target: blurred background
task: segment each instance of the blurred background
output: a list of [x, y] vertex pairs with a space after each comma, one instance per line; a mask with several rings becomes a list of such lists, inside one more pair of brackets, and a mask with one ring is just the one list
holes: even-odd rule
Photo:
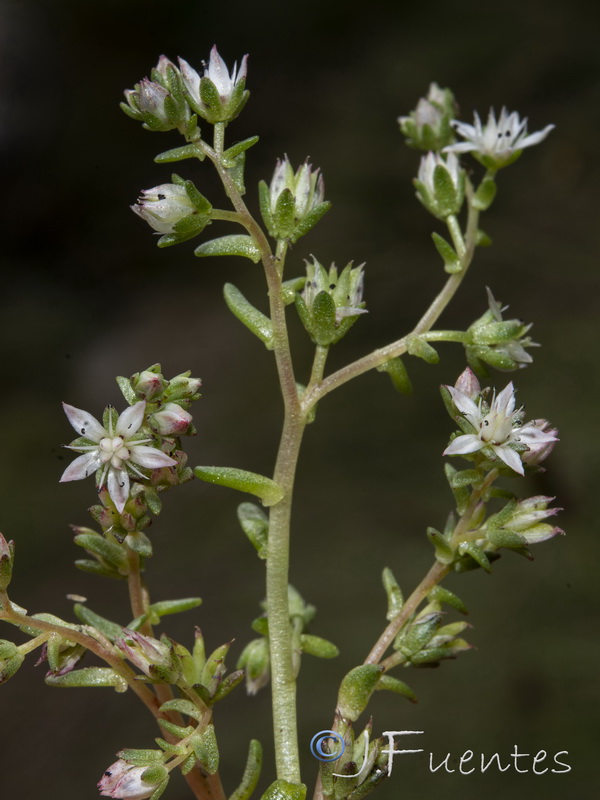
[[[561, 440], [541, 477], [516, 486], [523, 495], [556, 495], [566, 536], [535, 547], [535, 563], [505, 554], [489, 576], [476, 571], [447, 580], [470, 608], [468, 639], [478, 648], [437, 669], [398, 673], [420, 696], [417, 706], [379, 694], [372, 704], [375, 730], [423, 730], [405, 747], [423, 747], [423, 755], [401, 758], [378, 798], [499, 798], [557, 798], [592, 786], [598, 711], [598, 420], [598, 188], [599, 31], [586, 2], [372, 3], [361, 7], [317, 0], [264, 3], [133, 0], [55, 0], [51, 3], [0, 0], [0, 151], [3, 192], [1, 335], [3, 382], [0, 529], [18, 545], [11, 596], [31, 612], [46, 611], [73, 620], [68, 591], [88, 597], [88, 606], [124, 624], [129, 620], [125, 586], [78, 573], [70, 523], [88, 525], [93, 482], [57, 483], [70, 457], [59, 446], [73, 437], [60, 405], [62, 399], [99, 416], [106, 403], [124, 404], [114, 380], [160, 361], [168, 378], [188, 368], [203, 378], [203, 398], [196, 406], [198, 437], [189, 443], [190, 463], [233, 465], [270, 474], [277, 445], [282, 413], [271, 355], [226, 311], [221, 285], [230, 280], [264, 309], [265, 291], [259, 268], [244, 260], [195, 260], [193, 242], [158, 251], [149, 227], [128, 210], [141, 190], [168, 181], [171, 167], [152, 164], [157, 152], [179, 145], [178, 135], [149, 133], [118, 110], [123, 91], [148, 74], [160, 55], [182, 56], [198, 69], [215, 42], [229, 65], [249, 51], [249, 105], [229, 129], [230, 142], [260, 134], [247, 166], [248, 203], [256, 210], [255, 187], [285, 152], [296, 165], [307, 156], [323, 170], [332, 210], [314, 232], [297, 243], [288, 260], [289, 277], [303, 273], [303, 259], [314, 253], [324, 264], [367, 261], [366, 314], [331, 356], [331, 370], [409, 331], [445, 278], [429, 236], [435, 223], [413, 197], [418, 154], [404, 146], [395, 118], [413, 108], [432, 80], [454, 89], [464, 121], [503, 105], [529, 117], [531, 132], [555, 122], [557, 130], [499, 177], [499, 197], [482, 221], [495, 246], [479, 252], [465, 286], [441, 320], [446, 328], [464, 328], [486, 309], [485, 285], [518, 317], [534, 322], [534, 365], [516, 375], [493, 374], [499, 388], [514, 378], [529, 418], [547, 417], [560, 428]], [[301, 747], [310, 788], [317, 768], [308, 746], [314, 733], [330, 726], [339, 679], [364, 658], [386, 621], [380, 570], [389, 565], [409, 593], [432, 562], [425, 527], [441, 527], [452, 504], [440, 456], [452, 429], [436, 387], [454, 381], [465, 364], [460, 347], [442, 344], [440, 366], [409, 362], [415, 394], [401, 398], [381, 373], [365, 375], [323, 402], [303, 446], [295, 503], [291, 581], [319, 610], [311, 632], [334, 640], [342, 652], [334, 662], [305, 659], [299, 681]], [[132, 696], [91, 689], [64, 691], [43, 686], [44, 668], [31, 657], [0, 694], [0, 753], [4, 797], [92, 800], [101, 773], [122, 747], [151, 747], [158, 732]], [[150, 531], [157, 552], [146, 568], [154, 600], [201, 594], [205, 603], [197, 611], [166, 620], [165, 631], [189, 646], [198, 623], [212, 648], [235, 637], [231, 666], [253, 633], [249, 627], [263, 597], [263, 567], [237, 525], [235, 510], [242, 496], [195, 481], [165, 497], [165, 509]], [[233, 792], [242, 773], [248, 739], [258, 737], [267, 748], [263, 788], [273, 779], [268, 691], [247, 699], [241, 687], [215, 711], [225, 789]], [[568, 751], [569, 774], [531, 775], [532, 758], [518, 763], [530, 773], [430, 774], [427, 756], [458, 758], [466, 750], [508, 757], [515, 745], [524, 753]], [[217, 206], [223, 197], [207, 165], [177, 164]], [[307, 376], [312, 350], [292, 311], [290, 319], [299, 379]], [[188, 789], [177, 779], [167, 796], [185, 798]], [[0, 636], [22, 638], [4, 625]]]

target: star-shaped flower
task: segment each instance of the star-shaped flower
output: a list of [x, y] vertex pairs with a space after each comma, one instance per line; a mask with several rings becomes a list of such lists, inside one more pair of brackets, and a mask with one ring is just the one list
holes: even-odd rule
[[470, 397], [454, 387], [446, 386], [457, 409], [474, 428], [474, 432], [457, 436], [444, 451], [443, 455], [462, 455], [476, 452], [489, 446], [504, 463], [519, 474], [524, 476], [524, 469], [520, 453], [510, 444], [524, 445], [535, 451], [544, 443], [557, 441], [556, 431], [547, 431], [535, 421], [521, 424], [522, 409], [515, 410], [515, 401], [514, 388], [511, 381], [498, 395], [493, 397], [491, 407], [487, 411], [480, 397], [478, 405]]
[[527, 133], [527, 117], [521, 121], [517, 112], [509, 112], [503, 107], [497, 121], [493, 108], [489, 113], [487, 123], [483, 127], [478, 114], [474, 112], [474, 126], [453, 119], [452, 125], [456, 131], [465, 141], [447, 146], [443, 151], [451, 153], [473, 152], [475, 157], [488, 167], [496, 169], [507, 165], [516, 160], [524, 148], [532, 146], [542, 141], [555, 126], [551, 124], [532, 134]]
[[82, 454], [69, 465], [61, 477], [60, 482], [83, 479], [95, 472], [97, 479], [97, 483], [100, 489], [106, 482], [109, 494], [119, 512], [122, 512], [130, 494], [130, 473], [142, 480], [148, 479], [135, 465], [149, 469], [153, 469], [176, 465], [176, 461], [155, 447], [146, 445], [153, 439], [147, 438], [135, 438], [143, 422], [146, 402], [142, 400], [126, 409], [113, 424], [113, 410], [109, 408], [107, 428], [88, 412], [63, 403], [64, 410], [72, 426], [82, 438], [77, 440], [67, 447]]

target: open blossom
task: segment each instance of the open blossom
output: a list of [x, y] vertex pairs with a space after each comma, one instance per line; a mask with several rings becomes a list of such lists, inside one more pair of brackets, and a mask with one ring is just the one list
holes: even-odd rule
[[517, 112], [509, 112], [503, 107], [497, 121], [493, 108], [489, 113], [487, 123], [483, 126], [477, 113], [474, 114], [474, 126], [453, 119], [452, 124], [456, 131], [465, 141], [447, 146], [443, 151], [456, 153], [473, 152], [486, 166], [497, 168], [505, 166], [515, 160], [523, 149], [537, 144], [542, 141], [555, 126], [551, 124], [543, 129], [532, 134], [528, 134], [527, 127], [527, 117], [521, 121]]
[[490, 447], [505, 464], [523, 476], [524, 470], [521, 455], [510, 444], [524, 445], [535, 452], [541, 445], [547, 445], [556, 441], [556, 431], [549, 432], [539, 425], [537, 421], [521, 424], [521, 409], [515, 410], [515, 397], [512, 381], [496, 396], [494, 395], [491, 406], [487, 412], [480, 397], [478, 405], [470, 397], [454, 387], [447, 386], [457, 409], [474, 428], [476, 432], [457, 436], [444, 451], [443, 455], [462, 455], [476, 452], [485, 447]]
[[150, 797], [156, 789], [157, 785], [148, 783], [141, 778], [147, 767], [130, 765], [121, 758], [107, 769], [98, 783], [98, 787], [101, 795], [114, 798], [126, 798], [130, 800], [140, 800]]
[[113, 427], [113, 414], [111, 409], [108, 415], [108, 429], [87, 412], [67, 404], [63, 403], [64, 410], [71, 424], [84, 441], [78, 440], [67, 448], [82, 453], [67, 468], [61, 477], [60, 482], [83, 479], [94, 473], [98, 475], [98, 484], [100, 488], [106, 483], [109, 494], [119, 512], [122, 512], [130, 492], [130, 473], [144, 481], [148, 478], [137, 467], [153, 469], [176, 465], [176, 461], [155, 447], [146, 445], [152, 440], [148, 438], [135, 438], [143, 422], [146, 404], [144, 400], [124, 410]]
[[293, 196], [296, 219], [301, 220], [324, 200], [324, 181], [319, 169], [313, 170], [312, 165], [306, 161], [295, 173], [286, 155], [283, 159], [278, 159], [270, 185], [269, 190], [270, 205], [271, 213], [275, 215], [277, 208], [277, 202], [284, 189], [289, 189]]
[[[209, 61], [206, 66], [202, 77], [184, 59], [178, 58], [183, 82], [190, 105], [198, 114], [212, 123], [233, 119], [241, 109], [248, 94], [244, 90], [247, 73], [247, 55], [243, 56], [239, 70], [235, 63], [231, 75], [224, 61], [219, 54], [215, 44], [211, 50]], [[217, 103], [211, 102], [207, 94], [203, 92], [202, 82], [203, 78], [210, 81], [217, 93], [219, 98]]]

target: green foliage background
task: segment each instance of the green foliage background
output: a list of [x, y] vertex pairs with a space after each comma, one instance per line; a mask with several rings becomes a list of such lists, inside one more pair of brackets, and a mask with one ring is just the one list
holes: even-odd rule
[[[204, 380], [204, 397], [196, 408], [198, 436], [190, 445], [191, 464], [224, 464], [267, 473], [272, 469], [281, 414], [272, 358], [227, 311], [220, 290], [229, 280], [264, 308], [264, 286], [258, 267], [236, 260], [196, 260], [191, 243], [159, 252], [147, 227], [127, 210], [140, 190], [169, 180], [170, 169], [152, 164], [153, 155], [178, 143], [176, 135], [147, 133], [118, 110], [121, 92], [150, 71], [161, 51], [199, 66], [215, 42], [229, 64], [249, 51], [250, 104], [228, 131], [232, 141], [259, 133], [247, 167], [248, 198], [256, 209], [254, 188], [285, 152], [296, 165], [308, 155], [323, 171], [333, 209], [315, 232], [293, 247], [288, 276], [303, 272], [303, 259], [313, 253], [324, 263], [367, 262], [366, 299], [369, 310], [330, 359], [337, 366], [409, 330], [444, 279], [430, 237], [433, 222], [412, 196], [418, 156], [404, 147], [395, 124], [434, 80], [455, 90], [464, 119], [503, 105], [529, 115], [531, 131], [554, 121], [557, 130], [499, 177], [499, 196], [482, 223], [496, 245], [480, 253], [464, 289], [443, 318], [447, 327], [464, 327], [484, 310], [486, 284], [516, 315], [535, 322], [534, 338], [542, 343], [530, 370], [493, 377], [499, 387], [514, 377], [529, 417], [549, 417], [561, 430], [561, 443], [529, 493], [555, 494], [565, 510], [560, 522], [569, 535], [536, 548], [534, 564], [505, 554], [491, 577], [475, 572], [448, 582], [470, 607], [471, 641], [479, 648], [438, 669], [400, 674], [421, 696], [417, 707], [380, 695], [373, 704], [374, 730], [424, 730], [409, 746], [458, 757], [467, 749], [486, 754], [569, 750], [570, 774], [430, 774], [425, 755], [400, 759], [378, 798], [457, 798], [560, 798], [592, 787], [598, 710], [598, 422], [598, 108], [600, 101], [598, 33], [585, 2], [377, 3], [354, 7], [339, 2], [225, 3], [102, 0], [26, 3], [2, 0], [0, 130], [3, 195], [1, 339], [3, 374], [0, 530], [18, 543], [13, 597], [32, 612], [46, 610], [71, 618], [67, 591], [87, 596], [91, 608], [126, 623], [126, 588], [76, 572], [69, 523], [86, 524], [93, 483], [56, 484], [68, 458], [58, 446], [72, 437], [59, 403], [61, 399], [99, 414], [107, 402], [122, 404], [114, 380], [161, 360], [168, 378], [189, 367]], [[307, 748], [313, 733], [330, 726], [338, 679], [362, 659], [384, 623], [383, 566], [390, 566], [408, 592], [432, 561], [425, 526], [441, 526], [451, 503], [439, 458], [451, 429], [436, 386], [453, 382], [465, 363], [458, 347], [446, 345], [438, 367], [409, 363], [416, 393], [409, 399], [396, 396], [382, 374], [366, 375], [322, 403], [301, 455], [294, 527], [292, 582], [319, 610], [312, 631], [335, 641], [343, 652], [335, 662], [304, 661], [300, 678], [301, 736], [307, 782], [317, 766]], [[95, 798], [95, 783], [120, 747], [149, 747], [157, 731], [133, 698], [91, 689], [64, 693], [46, 688], [32, 658], [0, 693], [0, 754], [3, 798]], [[235, 656], [252, 635], [249, 625], [263, 596], [263, 569], [237, 526], [235, 493], [196, 482], [167, 497], [165, 510], [151, 531], [157, 554], [146, 570], [155, 599], [201, 594], [205, 602], [199, 611], [168, 622], [166, 631], [188, 644], [198, 623], [212, 647], [235, 637]], [[216, 713], [226, 791], [236, 787], [251, 735], [270, 747], [269, 695], [246, 698], [239, 689]], [[211, 200], [221, 196], [212, 174], [187, 162], [178, 166]], [[306, 374], [311, 356], [303, 333], [293, 320], [293, 336]], [[183, 783], [168, 796], [186, 797]]]

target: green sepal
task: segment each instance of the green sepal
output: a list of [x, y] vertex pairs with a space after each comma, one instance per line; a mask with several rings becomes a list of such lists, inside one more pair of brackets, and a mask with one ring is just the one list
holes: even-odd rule
[[301, 634], [300, 639], [300, 645], [303, 652], [321, 658], [333, 658], [339, 656], [339, 650], [336, 645], [329, 641], [319, 637], [307, 634]]
[[61, 687], [113, 687], [117, 692], [121, 693], [126, 691], [128, 687], [127, 682], [111, 668], [101, 667], [89, 667], [77, 670], [73, 670], [62, 675], [57, 675], [49, 674], [45, 679], [46, 685]]
[[190, 158], [197, 158], [204, 161], [205, 155], [201, 148], [194, 144], [188, 144], [183, 146], [168, 150], [160, 153], [153, 159], [157, 163], [167, 163], [179, 161]]
[[259, 141], [259, 137], [255, 135], [237, 143], [224, 151], [223, 156], [224, 160], [232, 160], [247, 150]]
[[279, 502], [284, 497], [284, 490], [274, 481], [261, 475], [236, 468], [199, 466], [194, 468], [194, 474], [201, 480], [256, 495], [265, 506], [271, 506]]
[[83, 605], [76, 603], [73, 609], [76, 616], [80, 620], [85, 624], [97, 629], [113, 643], [118, 638], [123, 636], [123, 627], [97, 614]]
[[5, 660], [12, 658], [19, 653], [17, 645], [12, 642], [8, 640], [0, 639], [0, 661]]
[[143, 116], [140, 111], [133, 108], [128, 104], [124, 102], [120, 102], [119, 105], [120, 107], [128, 116], [137, 121], [143, 121]]
[[486, 529], [487, 531], [496, 530], [503, 527], [507, 523], [510, 521], [517, 508], [517, 499], [513, 496], [499, 511], [487, 520]]
[[200, 682], [208, 691], [210, 696], [214, 695], [226, 671], [225, 659], [233, 642], [229, 642], [215, 649], [206, 660], [202, 673]]
[[285, 306], [289, 305], [295, 301], [296, 293], [301, 291], [304, 287], [307, 279], [305, 275], [297, 278], [286, 280], [282, 285], [282, 298]]
[[305, 800], [306, 796], [306, 785], [290, 783], [283, 779], [276, 779], [266, 790], [261, 797], [261, 800]]
[[82, 571], [91, 574], [98, 576], [120, 580], [124, 580], [128, 577], [97, 561], [86, 559], [79, 559], [74, 562], [75, 566]]
[[199, 257], [214, 256], [236, 256], [245, 257], [257, 264], [260, 260], [260, 252], [251, 236], [242, 234], [233, 234], [211, 240], [202, 244], [195, 249], [194, 254]]
[[497, 187], [493, 178], [489, 177], [485, 177], [478, 187], [472, 199], [471, 204], [476, 210], [483, 211], [487, 210], [491, 205], [496, 195]]
[[427, 595], [428, 600], [431, 602], [444, 603], [464, 614], [468, 613], [467, 607], [459, 597], [444, 587], [437, 585]]
[[198, 213], [193, 213], [182, 219], [173, 226], [173, 232], [164, 234], [158, 239], [157, 245], [160, 249], [182, 243], [200, 234], [211, 222], [210, 218], [206, 215]]
[[394, 576], [392, 570], [386, 567], [383, 571], [382, 576], [382, 582], [388, 598], [388, 610], [385, 618], [389, 621], [395, 618], [402, 608], [404, 603], [404, 598], [401, 589]]
[[459, 207], [459, 197], [450, 173], [446, 167], [439, 164], [435, 166], [433, 173], [433, 182], [435, 201], [437, 208], [437, 216], [444, 218], [457, 212]]
[[261, 180], [258, 185], [259, 201], [259, 205], [262, 218], [266, 228], [272, 236], [275, 236], [274, 229], [274, 221], [270, 201], [270, 188], [264, 180]]
[[455, 471], [450, 480], [450, 484], [452, 488], [461, 488], [482, 483], [483, 477], [480, 471], [476, 469], [466, 469], [459, 471]]
[[394, 649], [398, 650], [409, 658], [421, 651], [434, 635], [439, 625], [442, 618], [442, 612], [437, 611], [433, 611], [420, 618], [416, 619], [409, 627], [400, 631], [395, 640], [393, 645]]
[[264, 560], [267, 558], [268, 546], [268, 535], [269, 521], [267, 516], [262, 509], [253, 503], [246, 502], [240, 504], [237, 511], [238, 519], [244, 532], [257, 551], [259, 558]]
[[141, 530], [136, 530], [127, 535], [124, 541], [127, 546], [143, 558], [148, 558], [152, 556], [153, 550], [151, 542], [147, 536]]
[[314, 341], [319, 345], [326, 346], [332, 343], [336, 336], [336, 307], [334, 299], [328, 291], [320, 291], [314, 298], [311, 311], [311, 334]]
[[262, 767], [263, 753], [262, 746], [258, 740], [252, 739], [249, 745], [248, 755], [244, 772], [240, 783], [230, 796], [228, 800], [248, 800], [254, 791], [259, 780]]
[[146, 749], [123, 749], [117, 753], [117, 756], [133, 766], [149, 766], [154, 763], [163, 761], [164, 755], [160, 750]]
[[223, 112], [223, 105], [217, 88], [210, 78], [203, 76], [200, 80], [199, 93], [202, 104], [209, 110], [206, 114], [206, 119], [213, 124], [222, 120]]
[[428, 526], [427, 531], [427, 537], [434, 547], [435, 551], [435, 557], [437, 561], [445, 565], [451, 564], [454, 560], [455, 554], [452, 548], [444, 536], [434, 528]]
[[204, 771], [210, 775], [214, 774], [218, 771], [219, 761], [219, 752], [213, 724], [209, 724], [202, 733], [191, 738], [191, 742], [194, 752]]
[[460, 555], [468, 555], [480, 566], [487, 572], [491, 572], [491, 566], [489, 558], [482, 549], [472, 542], [461, 542], [458, 547], [458, 551]]
[[151, 784], [159, 784], [168, 776], [168, 772], [163, 764], [154, 764], [149, 766], [141, 775], [142, 780]]
[[352, 669], [342, 680], [338, 696], [338, 711], [342, 717], [355, 721], [365, 709], [372, 694], [384, 670], [383, 666], [371, 664], [365, 664]]
[[25, 659], [25, 657], [22, 653], [17, 651], [14, 655], [2, 660], [0, 667], [0, 685], [6, 682], [15, 675]]
[[135, 393], [131, 385], [131, 381], [129, 379], [119, 375], [116, 379], [117, 384], [123, 395], [129, 405], [134, 405], [139, 399]]
[[309, 214], [297, 224], [289, 240], [294, 243], [300, 238], [311, 230], [321, 219], [331, 207], [331, 203], [328, 201], [324, 201], [318, 205], [308, 213]]
[[375, 688], [377, 691], [382, 690], [388, 690], [407, 698], [413, 703], [417, 703], [417, 696], [410, 687], [403, 682], [389, 675], [383, 675], [380, 679]]
[[476, 246], [487, 247], [492, 245], [492, 241], [491, 237], [482, 230], [477, 230], [475, 242]]
[[437, 364], [439, 361], [439, 356], [435, 349], [426, 341], [420, 336], [411, 333], [406, 339], [407, 352], [411, 355], [421, 358], [427, 363], [432, 364]]
[[212, 209], [212, 205], [204, 195], [202, 195], [191, 180], [185, 180], [184, 187], [189, 198], [200, 214], [209, 214]]
[[240, 669], [233, 672], [226, 676], [220, 683], [214, 696], [214, 702], [217, 702], [223, 699], [228, 695], [243, 681], [245, 674], [244, 670]]
[[265, 315], [253, 306], [237, 288], [231, 283], [224, 284], [224, 297], [227, 305], [231, 312], [255, 335], [261, 340], [268, 350], [272, 350], [274, 346], [273, 326], [271, 320]]
[[507, 320], [498, 322], [491, 322], [481, 326], [472, 327], [471, 330], [472, 341], [474, 345], [493, 345], [512, 341], [521, 338], [528, 329], [528, 326], [518, 320]]
[[162, 507], [162, 502], [159, 496], [157, 491], [152, 487], [146, 486], [148, 487], [144, 487], [144, 491], [145, 499], [149, 509], [153, 515], [157, 515], [161, 513]]
[[246, 154], [242, 152], [235, 158], [227, 169], [229, 175], [233, 181], [240, 195], [244, 195], [246, 191], [244, 180], [244, 174]]
[[472, 649], [472, 646], [463, 639], [457, 638], [445, 644], [427, 649], [425, 649], [411, 657], [410, 661], [415, 666], [437, 665], [441, 660], [456, 658], [457, 654], [464, 651]]
[[277, 238], [282, 239], [286, 239], [290, 237], [294, 229], [295, 213], [295, 196], [289, 188], [284, 188], [277, 198], [273, 215], [274, 228], [277, 233]]
[[262, 636], [268, 636], [268, 616], [264, 615], [254, 619], [251, 624], [252, 630]]
[[169, 775], [163, 782], [157, 787], [148, 800], [157, 800], [161, 797], [168, 785], [169, 781]]
[[195, 637], [192, 653], [192, 658], [198, 672], [198, 680], [193, 683], [200, 683], [201, 681], [202, 672], [206, 663], [205, 646], [203, 637], [199, 628], [196, 628]]
[[444, 262], [444, 270], [450, 274], [460, 272], [463, 268], [460, 260], [454, 248], [441, 236], [435, 232], [432, 232], [432, 238], [435, 246], [439, 254], [442, 258]]
[[500, 547], [519, 551], [531, 558], [527, 545], [528, 545], [526, 537], [517, 532], [502, 528], [491, 530], [487, 533], [487, 540], [496, 547]]
[[386, 779], [387, 775], [387, 769], [385, 768], [376, 769], [356, 788], [347, 796], [346, 800], [361, 800], [373, 792], [382, 781]]
[[312, 338], [312, 319], [305, 301], [303, 297], [300, 293], [296, 293], [294, 299], [297, 312], [304, 327]]
[[160, 726], [173, 735], [181, 739], [191, 735], [194, 731], [193, 726], [189, 725], [185, 727], [177, 725], [164, 718], [158, 718], [157, 722]]
[[377, 367], [377, 371], [384, 372], [388, 374], [395, 389], [402, 394], [407, 395], [412, 394], [413, 388], [405, 366], [400, 356], [396, 357]]

